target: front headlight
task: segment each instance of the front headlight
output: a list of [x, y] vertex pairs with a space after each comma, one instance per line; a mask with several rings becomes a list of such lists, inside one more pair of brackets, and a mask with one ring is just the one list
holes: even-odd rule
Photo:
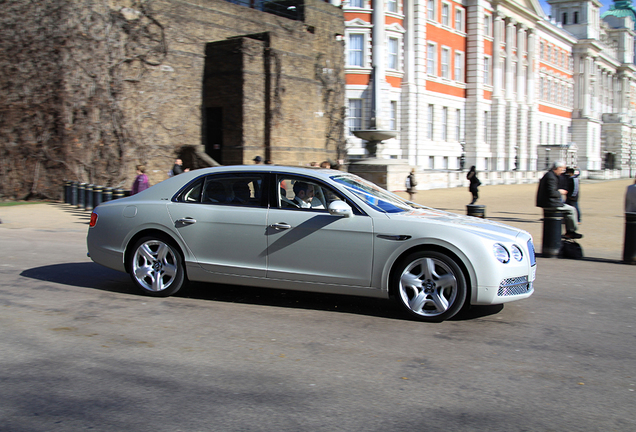
[[520, 262], [523, 258], [523, 254], [521, 250], [518, 246], [514, 245], [513, 245], [511, 249], [511, 253], [513, 258], [518, 262]]
[[493, 251], [496, 258], [498, 260], [503, 263], [508, 263], [510, 260], [510, 255], [507, 249], [501, 244], [498, 243], [493, 246]]

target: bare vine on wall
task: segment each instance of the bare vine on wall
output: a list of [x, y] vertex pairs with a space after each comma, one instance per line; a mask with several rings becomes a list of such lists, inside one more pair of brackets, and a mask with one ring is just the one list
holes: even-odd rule
[[315, 78], [320, 82], [323, 102], [323, 114], [327, 121], [325, 133], [325, 149], [335, 149], [337, 159], [344, 159], [346, 155], [346, 141], [344, 135], [344, 124], [346, 116], [346, 109], [343, 103], [343, 96], [345, 93], [345, 82], [343, 76], [342, 70], [338, 68], [330, 67], [329, 60], [325, 61], [322, 54], [319, 54], [316, 59], [315, 66]]
[[83, 181], [110, 186], [119, 186], [126, 177], [127, 159], [132, 155], [144, 154], [145, 143], [134, 126], [134, 122], [124, 114], [130, 90], [145, 79], [149, 70], [160, 65], [168, 52], [164, 28], [153, 15], [151, 0], [131, 0], [126, 8], [113, 8], [107, 0], [5, 0], [0, 18], [0, 81], [5, 99], [0, 107], [0, 196], [23, 198], [59, 198], [62, 179]]

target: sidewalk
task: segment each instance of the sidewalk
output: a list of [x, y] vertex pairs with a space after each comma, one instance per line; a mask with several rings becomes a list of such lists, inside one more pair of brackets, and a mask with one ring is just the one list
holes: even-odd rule
[[[580, 204], [583, 219], [578, 231], [585, 235], [579, 242], [586, 258], [595, 258], [621, 261], [622, 257], [625, 224], [624, 215], [624, 195], [627, 186], [634, 182], [629, 179], [606, 181], [582, 181]], [[486, 217], [527, 231], [533, 236], [537, 253], [542, 251], [542, 209], [534, 206], [538, 184], [484, 186], [479, 187], [480, 200], [476, 203], [486, 206]], [[87, 232], [90, 212], [77, 209], [62, 203], [43, 203], [0, 207], [0, 229], [24, 229]], [[472, 197], [466, 188], [422, 190], [416, 194], [415, 201], [421, 204], [460, 214], [466, 214], [466, 206]], [[399, 193], [403, 197], [407, 198], [407, 193]]]

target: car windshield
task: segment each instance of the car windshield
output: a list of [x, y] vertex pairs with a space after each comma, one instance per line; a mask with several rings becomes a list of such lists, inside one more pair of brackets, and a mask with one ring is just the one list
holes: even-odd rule
[[370, 182], [366, 181], [359, 177], [351, 175], [338, 175], [330, 178], [345, 187], [349, 191], [354, 194], [375, 210], [386, 213], [397, 213], [412, 210], [413, 206], [408, 203], [398, 196], [387, 191]]

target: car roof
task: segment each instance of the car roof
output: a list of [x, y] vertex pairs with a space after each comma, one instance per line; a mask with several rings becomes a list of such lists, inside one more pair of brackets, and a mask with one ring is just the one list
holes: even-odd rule
[[138, 199], [146, 200], [163, 199], [169, 199], [183, 186], [193, 180], [201, 176], [217, 173], [230, 172], [243, 173], [252, 172], [275, 173], [284, 173], [300, 175], [309, 175], [321, 179], [326, 180], [333, 175], [340, 174], [346, 175], [347, 173], [341, 171], [323, 168], [276, 165], [258, 165], [232, 165], [198, 169], [189, 171], [167, 179], [140, 193]]

